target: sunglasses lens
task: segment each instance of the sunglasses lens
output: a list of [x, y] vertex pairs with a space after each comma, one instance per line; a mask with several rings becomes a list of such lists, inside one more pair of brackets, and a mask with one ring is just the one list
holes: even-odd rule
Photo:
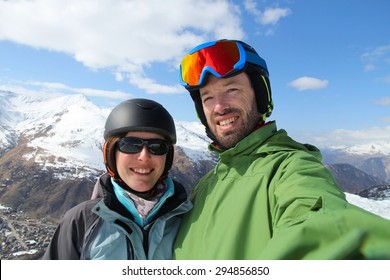
[[164, 140], [160, 139], [143, 139], [132, 137], [126, 137], [121, 139], [118, 143], [118, 150], [124, 153], [130, 154], [134, 154], [138, 153], [142, 151], [144, 145], [146, 145], [149, 152], [154, 155], [163, 155], [167, 153], [169, 149], [168, 145]]
[[[233, 41], [219, 41], [210, 46], [203, 47], [191, 54], [187, 54], [184, 58], [181, 65], [181, 78], [183, 83], [188, 87], [195, 86], [200, 86], [203, 81], [206, 70], [219, 77], [225, 76], [234, 70], [238, 70], [236, 64], [242, 60], [240, 50], [237, 43]], [[239, 66], [243, 67], [244, 64]]]
[[147, 146], [150, 153], [156, 155], [163, 155], [167, 153], [169, 148], [168, 147], [167, 143], [165, 141], [158, 139], [150, 139], [152, 140], [148, 140], [148, 146]]
[[143, 144], [142, 140], [137, 138], [132, 138], [128, 137], [126, 138], [122, 138], [118, 143], [118, 147], [119, 151], [124, 152], [122, 153], [133, 154], [138, 153], [142, 150], [143, 146]]

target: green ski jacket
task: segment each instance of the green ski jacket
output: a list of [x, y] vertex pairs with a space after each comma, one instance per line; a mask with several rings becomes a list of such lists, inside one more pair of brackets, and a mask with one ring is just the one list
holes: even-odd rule
[[191, 199], [194, 205], [193, 209], [185, 215], [175, 243], [174, 259], [198, 259], [209, 260], [238, 259], [242, 260], [259, 259], [390, 259], [390, 221], [362, 209], [347, 202], [344, 194], [327, 168], [323, 165], [320, 151], [313, 146], [299, 143], [290, 138], [284, 130], [277, 130], [276, 122], [270, 122], [240, 141], [234, 148], [221, 152], [211, 144], [209, 148], [219, 154], [219, 163], [197, 183], [191, 195]]

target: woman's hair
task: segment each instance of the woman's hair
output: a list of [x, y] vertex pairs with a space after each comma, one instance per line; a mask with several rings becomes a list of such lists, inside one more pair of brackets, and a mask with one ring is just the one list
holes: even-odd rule
[[127, 133], [123, 133], [113, 136], [107, 138], [105, 145], [105, 161], [108, 172], [112, 172], [111, 176], [119, 177], [116, 164], [116, 155], [115, 157], [116, 152], [116, 148], [117, 144], [121, 138], [123, 138], [126, 134]]

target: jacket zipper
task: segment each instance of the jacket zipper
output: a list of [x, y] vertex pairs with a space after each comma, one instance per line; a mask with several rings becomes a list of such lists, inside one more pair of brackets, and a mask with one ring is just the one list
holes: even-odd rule
[[132, 260], [136, 259], [134, 257], [134, 248], [130, 239], [126, 236], [127, 248], [127, 258], [128, 260]]

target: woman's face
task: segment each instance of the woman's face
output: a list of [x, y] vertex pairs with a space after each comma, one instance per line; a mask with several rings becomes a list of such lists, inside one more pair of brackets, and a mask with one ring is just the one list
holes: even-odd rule
[[[135, 154], [127, 154], [122, 152], [117, 149], [115, 153], [116, 157], [116, 165], [118, 173], [121, 179], [132, 189], [139, 192], [145, 192], [151, 190], [161, 176], [164, 170], [166, 161], [166, 155], [154, 155], [150, 153], [145, 144], [141, 151]], [[164, 139], [161, 135], [149, 132], [128, 132], [125, 137], [135, 137], [145, 139]]]

